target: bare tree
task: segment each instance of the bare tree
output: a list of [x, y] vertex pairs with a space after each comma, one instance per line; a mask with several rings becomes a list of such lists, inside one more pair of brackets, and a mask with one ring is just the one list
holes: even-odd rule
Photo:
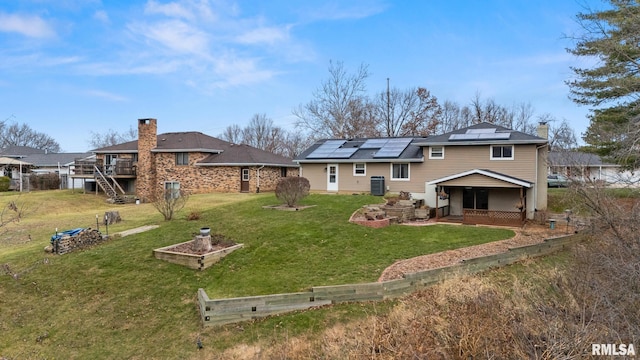
[[278, 153], [282, 143], [284, 132], [281, 128], [274, 125], [272, 119], [268, 118], [265, 114], [255, 114], [250, 121], [249, 125], [242, 130], [242, 143], [267, 151], [274, 153]]
[[433, 134], [436, 130], [440, 121], [439, 119], [442, 114], [442, 110], [435, 97], [426, 88], [416, 88], [403, 91], [395, 88], [384, 92], [379, 93], [376, 98], [376, 103], [377, 117], [381, 125], [381, 134], [384, 136], [425, 136]]
[[234, 124], [227, 126], [222, 134], [219, 135], [220, 138], [232, 143], [238, 144], [243, 143], [243, 129], [237, 124]]
[[21, 124], [15, 123], [7, 125], [6, 120], [0, 123], [0, 147], [17, 146], [27, 146], [51, 152], [59, 152], [61, 149], [59, 144], [51, 137], [43, 133], [38, 132], [34, 130], [26, 124]]
[[[549, 146], [552, 151], [573, 150], [577, 148], [577, 140], [573, 129], [565, 119], [559, 125], [555, 125], [551, 124], [549, 127]], [[550, 115], [546, 114], [548, 115], [542, 119], [549, 119]]]
[[126, 142], [133, 141], [137, 139], [137, 130], [131, 126], [129, 130], [121, 133], [111, 129], [103, 133], [91, 132], [91, 138], [88, 144], [94, 148], [100, 148], [120, 144]]
[[155, 201], [153, 201], [153, 205], [163, 216], [165, 221], [172, 220], [176, 212], [182, 209], [186, 204], [188, 200], [189, 196], [187, 192], [183, 190], [173, 189], [167, 189], [162, 196], [157, 197]]
[[361, 126], [368, 126], [367, 122], [357, 116], [368, 113], [363, 107], [369, 106], [365, 93], [366, 89], [365, 82], [369, 75], [368, 66], [362, 64], [354, 74], [347, 73], [342, 62], [330, 62], [329, 69], [329, 76], [313, 94], [313, 100], [293, 110], [293, 114], [297, 117], [296, 126], [301, 129], [307, 130], [314, 138], [344, 138], [357, 137], [363, 133]]

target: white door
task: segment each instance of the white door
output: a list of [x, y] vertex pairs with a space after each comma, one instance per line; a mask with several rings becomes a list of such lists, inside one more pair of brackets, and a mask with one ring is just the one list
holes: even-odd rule
[[327, 169], [327, 191], [338, 191], [338, 165], [336, 164], [328, 164]]

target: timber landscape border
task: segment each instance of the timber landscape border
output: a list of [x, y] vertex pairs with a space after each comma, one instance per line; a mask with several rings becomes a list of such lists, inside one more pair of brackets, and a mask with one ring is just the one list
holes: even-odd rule
[[345, 302], [376, 301], [391, 299], [399, 297], [420, 289], [459, 275], [479, 273], [490, 268], [501, 267], [527, 259], [548, 255], [562, 250], [577, 241], [581, 236], [576, 234], [561, 237], [546, 239], [542, 243], [510, 248], [505, 252], [461, 260], [459, 264], [411, 273], [404, 274], [402, 279], [397, 279], [380, 282], [313, 287], [308, 291], [289, 293], [221, 299], [210, 299], [203, 288], [198, 289], [197, 295], [200, 314], [204, 326], [214, 326], [240, 322], [289, 312]]

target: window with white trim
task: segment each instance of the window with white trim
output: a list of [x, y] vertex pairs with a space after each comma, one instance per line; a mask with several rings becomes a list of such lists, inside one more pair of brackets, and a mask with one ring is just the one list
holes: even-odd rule
[[514, 149], [513, 145], [492, 145], [490, 148], [490, 160], [514, 160]]
[[353, 175], [356, 176], [366, 176], [366, 163], [354, 163], [353, 166]]
[[429, 159], [444, 159], [444, 147], [442, 146], [433, 146], [429, 148]]
[[166, 200], [172, 199], [176, 199], [180, 197], [180, 183], [176, 181], [168, 181], [164, 183], [165, 193], [164, 195]]
[[392, 163], [391, 166], [391, 180], [409, 180], [409, 163]]

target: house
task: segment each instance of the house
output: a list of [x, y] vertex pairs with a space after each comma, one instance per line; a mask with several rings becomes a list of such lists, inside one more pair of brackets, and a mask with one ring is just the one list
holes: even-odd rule
[[610, 186], [625, 186], [640, 183], [640, 174], [636, 171], [632, 171], [624, 170], [620, 165], [604, 161], [600, 156], [590, 153], [575, 151], [551, 151], [548, 157], [548, 174], [560, 174], [564, 175], [568, 178], [581, 182], [606, 184]]
[[77, 179], [70, 178], [75, 172], [75, 161], [78, 159], [83, 159], [87, 160], [95, 157], [90, 153], [35, 153], [24, 157], [20, 159], [32, 165], [31, 172], [39, 175], [46, 174], [57, 174], [60, 179], [60, 189], [79, 189], [83, 188], [82, 182]]
[[459, 217], [466, 222], [500, 222], [500, 216], [507, 222], [522, 222], [525, 218], [533, 219], [537, 211], [545, 210], [547, 206], [546, 168], [548, 126], [542, 123], [538, 130], [538, 137], [488, 123], [482, 123], [436, 136], [422, 137], [339, 139], [319, 140], [294, 160], [301, 166], [301, 175], [309, 179], [312, 191], [350, 193], [375, 192], [383, 181], [383, 191], [395, 192], [406, 191], [429, 207], [437, 209], [436, 217]]
[[[23, 177], [22, 187], [29, 190], [28, 173], [34, 174], [47, 174], [56, 173], [60, 178], [61, 188], [66, 188], [73, 189], [81, 187], [83, 183], [70, 179], [70, 175], [74, 173], [74, 163], [77, 158], [87, 158], [93, 156], [89, 153], [54, 153], [28, 146], [10, 146], [0, 150], [0, 156], [19, 160], [24, 163], [21, 168]], [[0, 167], [4, 167], [4, 174], [12, 178], [12, 188], [18, 189], [20, 186], [18, 164], [5, 164], [0, 161]]]
[[184, 190], [190, 194], [216, 192], [250, 192], [273, 191], [279, 179], [286, 176], [298, 176], [298, 165], [287, 158], [243, 144], [235, 144], [197, 132], [177, 132], [157, 134], [157, 119], [138, 119], [138, 140], [92, 150], [96, 156], [95, 161], [76, 161], [76, 172], [72, 177], [94, 182], [116, 201], [119, 194], [133, 194], [142, 201], [152, 201], [166, 191]]

